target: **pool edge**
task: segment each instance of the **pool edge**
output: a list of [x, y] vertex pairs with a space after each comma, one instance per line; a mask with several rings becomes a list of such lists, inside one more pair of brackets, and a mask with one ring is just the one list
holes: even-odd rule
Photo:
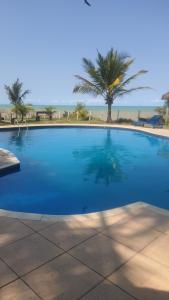
[[[155, 136], [169, 138], [169, 129], [159, 128], [141, 127], [130, 125], [107, 124], [84, 124], [86, 123], [76, 124], [77, 123], [71, 124], [64, 123], [60, 124], [59, 123], [51, 124], [47, 124], [49, 123], [45, 124], [36, 124], [20, 125], [20, 129], [26, 129], [33, 128], [31, 129], [50, 128], [66, 128], [70, 127], [85, 128], [89, 127], [96, 128], [109, 128], [120, 129], [129, 130], [151, 134]], [[16, 130], [18, 129], [18, 126], [14, 125], [10, 125], [6, 126], [0, 126], [0, 131], [4, 131], [9, 130], [11, 129]]]
[[50, 221], [59, 222], [64, 221], [68, 222], [78, 220], [82, 217], [91, 217], [95, 219], [100, 218], [100, 215], [104, 214], [104, 216], [108, 217], [124, 213], [125, 211], [132, 208], [136, 208], [145, 207], [150, 208], [156, 212], [159, 212], [160, 214], [167, 215], [169, 218], [169, 210], [161, 208], [158, 207], [147, 203], [138, 201], [139, 202], [136, 202], [119, 207], [107, 210], [100, 211], [98, 212], [83, 214], [62, 215], [57, 215], [39, 214], [31, 213], [19, 212], [11, 211], [0, 209], [0, 217], [7, 217], [17, 219], [27, 220], [38, 221]]

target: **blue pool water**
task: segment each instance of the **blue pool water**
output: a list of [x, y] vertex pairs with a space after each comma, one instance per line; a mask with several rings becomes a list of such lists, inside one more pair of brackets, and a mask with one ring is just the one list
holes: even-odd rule
[[115, 129], [93, 128], [45, 128], [37, 129], [21, 130], [19, 135], [17, 130], [5, 131], [0, 131], [0, 147], [8, 149], [16, 155], [21, 162], [21, 167], [20, 171], [0, 177], [0, 208], [9, 210], [38, 213], [53, 214], [72, 214], [94, 212], [121, 206], [137, 201], [144, 201], [163, 208], [169, 209], [169, 139], [157, 137], [146, 134], [133, 131]]

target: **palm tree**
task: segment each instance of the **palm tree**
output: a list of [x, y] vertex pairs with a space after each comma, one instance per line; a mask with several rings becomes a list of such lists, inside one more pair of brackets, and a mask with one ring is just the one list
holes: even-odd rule
[[111, 112], [112, 104], [114, 103], [115, 99], [132, 92], [138, 90], [145, 88], [145, 87], [128, 88], [129, 83], [140, 75], [144, 74], [148, 71], [141, 70], [135, 74], [127, 78], [127, 72], [130, 66], [134, 60], [129, 57], [128, 55], [119, 53], [113, 49], [111, 49], [104, 58], [98, 51], [96, 62], [96, 66], [90, 59], [83, 58], [83, 65], [85, 71], [89, 77], [89, 79], [76, 75], [74, 76], [81, 82], [77, 85], [76, 85], [73, 91], [75, 93], [81, 93], [85, 94], [87, 93], [96, 96], [100, 95], [104, 98], [105, 102], [108, 106], [107, 122], [110, 123], [112, 122]]
[[45, 108], [46, 112], [47, 116], [48, 114], [49, 120], [53, 120], [52, 119], [53, 114], [57, 111], [55, 110], [54, 110], [53, 106], [46, 106]]
[[77, 116], [78, 114], [79, 119], [85, 120], [89, 119], [89, 113], [87, 109], [86, 108], [85, 104], [84, 104], [80, 102], [78, 102], [75, 107], [73, 112], [74, 113], [72, 114]]
[[169, 92], [168, 92], [162, 96], [162, 100], [165, 100], [165, 107], [164, 105], [165, 109], [165, 116], [166, 114], [165, 119], [166, 124], [168, 124], [169, 112]]
[[5, 89], [8, 96], [9, 100], [10, 101], [12, 105], [14, 105], [16, 113], [16, 118], [17, 116], [18, 110], [18, 106], [20, 106], [24, 104], [23, 101], [26, 96], [26, 95], [30, 93], [30, 90], [27, 90], [23, 91], [23, 83], [18, 80], [20, 79], [18, 79], [10, 86], [5, 85]]

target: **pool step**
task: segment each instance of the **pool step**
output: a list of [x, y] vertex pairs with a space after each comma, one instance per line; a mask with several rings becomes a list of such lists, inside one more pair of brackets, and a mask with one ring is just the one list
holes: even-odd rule
[[3, 174], [9, 173], [13, 171], [19, 170], [20, 168], [20, 162], [14, 154], [7, 150], [2, 148], [0, 148], [0, 175], [5, 175]]

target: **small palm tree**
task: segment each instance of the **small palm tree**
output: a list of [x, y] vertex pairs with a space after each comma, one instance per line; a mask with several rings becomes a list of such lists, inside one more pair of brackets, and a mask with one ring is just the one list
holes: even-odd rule
[[86, 108], [85, 104], [84, 104], [80, 102], [78, 102], [75, 107], [74, 110], [73, 114], [77, 115], [78, 113], [78, 117], [83, 120], [87, 120], [89, 117], [89, 113], [87, 109]]
[[89, 79], [82, 77], [78, 75], [75, 75], [76, 78], [80, 80], [80, 84], [76, 85], [73, 91], [75, 93], [91, 94], [95, 96], [101, 95], [104, 98], [105, 102], [108, 106], [107, 122], [110, 123], [112, 122], [111, 112], [112, 104], [114, 103], [115, 99], [132, 92], [138, 90], [145, 88], [145, 87], [128, 88], [129, 83], [140, 75], [144, 74], [148, 71], [141, 70], [137, 73], [127, 78], [127, 73], [130, 66], [134, 60], [127, 55], [119, 53], [113, 49], [111, 49], [104, 58], [98, 51], [98, 53], [96, 61], [96, 65], [91, 62], [93, 61], [83, 58], [83, 63], [85, 71], [89, 77]]
[[9, 100], [10, 101], [12, 105], [14, 105], [16, 113], [16, 117], [17, 117], [18, 109], [18, 107], [24, 104], [23, 101], [26, 96], [26, 95], [30, 93], [30, 91], [28, 90], [23, 91], [23, 83], [18, 80], [20, 79], [18, 79], [11, 85], [13, 86], [9, 86], [5, 85], [5, 89], [8, 96]]
[[49, 120], [53, 120], [52, 119], [53, 114], [57, 111], [52, 107], [54, 106], [46, 106], [45, 108], [47, 116], [48, 114]]
[[29, 105], [22, 103], [20, 104], [16, 104], [12, 110], [12, 112], [14, 112], [18, 117], [18, 114], [21, 118], [21, 122], [23, 122], [24, 118], [25, 117], [26, 117], [28, 113], [33, 111], [33, 108]]

